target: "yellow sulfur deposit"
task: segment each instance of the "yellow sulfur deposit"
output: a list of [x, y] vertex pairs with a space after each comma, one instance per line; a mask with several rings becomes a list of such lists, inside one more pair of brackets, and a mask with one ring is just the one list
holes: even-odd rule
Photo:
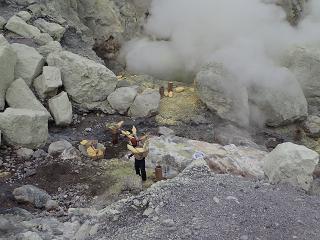
[[118, 125], [118, 128], [120, 128], [123, 123], [124, 123], [124, 121], [120, 121], [117, 125]]
[[173, 92], [171, 90], [168, 94], [168, 97], [171, 98], [173, 97]]
[[89, 143], [89, 141], [88, 140], [84, 140], [79, 143], [83, 145], [88, 145]]
[[137, 133], [137, 131], [134, 125], [132, 128], [132, 133], [135, 134]]
[[100, 148], [97, 154], [98, 155], [102, 155], [104, 153]]
[[128, 144], [127, 147], [128, 149], [134, 153], [139, 153], [139, 151], [135, 148], [132, 146]]
[[186, 89], [183, 87], [177, 87], [176, 89], [175, 87], [175, 92], [179, 93], [184, 91]]
[[89, 155], [90, 156], [96, 156], [96, 154], [95, 150], [91, 147], [90, 146], [87, 150], [87, 152]]
[[190, 88], [190, 92], [195, 92], [195, 89], [194, 88]]

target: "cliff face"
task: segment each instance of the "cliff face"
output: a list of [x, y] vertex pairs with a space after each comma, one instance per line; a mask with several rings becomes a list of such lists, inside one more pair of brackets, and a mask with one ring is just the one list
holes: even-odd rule
[[287, 20], [292, 26], [296, 26], [303, 16], [304, 8], [305, 4], [309, 1], [307, 0], [277, 0], [276, 3], [278, 5], [282, 7], [286, 13], [287, 16]]
[[67, 28], [65, 36], [60, 42], [76, 53], [85, 49], [89, 50], [94, 49], [102, 59], [106, 60], [115, 59], [123, 41], [134, 38], [140, 34], [141, 18], [143, 18], [151, 0], [146, 1], [136, 0], [120, 0], [115, 1], [111, 0], [1, 0], [0, 7], [9, 6], [23, 10], [28, 10], [33, 16], [32, 21], [38, 18], [43, 18], [49, 21], [58, 23]]

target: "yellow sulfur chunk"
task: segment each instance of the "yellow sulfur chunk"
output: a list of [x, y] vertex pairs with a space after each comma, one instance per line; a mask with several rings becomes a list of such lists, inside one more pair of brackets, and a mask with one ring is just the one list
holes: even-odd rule
[[124, 121], [120, 121], [117, 125], [118, 125], [118, 128], [120, 128], [123, 123], [124, 123]]
[[190, 88], [190, 92], [195, 92], [195, 89], [194, 88]]
[[142, 148], [136, 148], [136, 149], [139, 153], [144, 152], [146, 151]]
[[139, 151], [135, 148], [132, 146], [128, 144], [127, 147], [128, 149], [134, 153], [139, 153]]
[[80, 144], [85, 145], [89, 144], [89, 141], [88, 140], [84, 140], [80, 142]]
[[134, 125], [132, 128], [132, 133], [135, 134], [136, 134], [137, 131]]
[[104, 153], [100, 148], [97, 154], [98, 155], [102, 155]]
[[147, 141], [144, 143], [143, 149], [142, 147], [143, 151], [147, 151], [149, 147], [149, 140], [145, 140]]
[[91, 147], [90, 146], [87, 150], [87, 152], [89, 155], [90, 156], [96, 156], [96, 154], [95, 150]]
[[173, 92], [171, 90], [168, 94], [168, 97], [171, 98], [173, 97]]
[[186, 89], [183, 87], [177, 87], [176, 89], [175, 87], [175, 92], [179, 93], [184, 91]]

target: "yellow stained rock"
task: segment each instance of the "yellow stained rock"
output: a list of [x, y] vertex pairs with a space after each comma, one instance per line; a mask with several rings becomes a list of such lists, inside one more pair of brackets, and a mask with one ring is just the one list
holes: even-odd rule
[[190, 88], [190, 92], [195, 92], [195, 89], [194, 88]]
[[168, 94], [168, 97], [172, 98], [173, 96], [173, 92], [171, 90]]
[[177, 87], [176, 89], [175, 87], [175, 92], [179, 93], [184, 91], [186, 89], [183, 87]]

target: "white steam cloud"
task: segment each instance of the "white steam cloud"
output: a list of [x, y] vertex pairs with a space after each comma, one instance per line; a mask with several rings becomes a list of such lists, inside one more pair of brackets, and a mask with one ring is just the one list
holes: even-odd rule
[[121, 52], [120, 57], [124, 59], [129, 70], [139, 74], [148, 74], [163, 79], [169, 80], [192, 81], [194, 77], [206, 62], [216, 61], [224, 63], [228, 68], [236, 74], [243, 83], [255, 82], [269, 86], [281, 82], [284, 74], [277, 70], [284, 52], [288, 44], [296, 42], [305, 43], [320, 47], [320, 0], [309, 0], [304, 9], [304, 18], [297, 27], [292, 27], [286, 20], [286, 15], [282, 8], [274, 4], [275, 0], [153, 0], [149, 10], [150, 15], [144, 26], [146, 32], [164, 40], [160, 41], [152, 41], [148, 38], [137, 38], [126, 43]]

